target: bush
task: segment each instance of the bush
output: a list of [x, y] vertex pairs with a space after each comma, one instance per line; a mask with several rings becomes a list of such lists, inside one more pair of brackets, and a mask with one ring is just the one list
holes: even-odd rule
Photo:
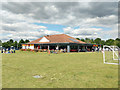
[[26, 49], [26, 51], [30, 51], [30, 49]]
[[26, 51], [24, 49], [20, 49], [20, 51]]
[[32, 48], [30, 51], [34, 51]]
[[47, 52], [47, 49], [43, 49], [43, 52]]
[[38, 52], [38, 50], [36, 49], [33, 51]]
[[50, 53], [54, 53], [54, 50], [50, 50]]
[[40, 48], [39, 52], [43, 52], [42, 48], [41, 50]]

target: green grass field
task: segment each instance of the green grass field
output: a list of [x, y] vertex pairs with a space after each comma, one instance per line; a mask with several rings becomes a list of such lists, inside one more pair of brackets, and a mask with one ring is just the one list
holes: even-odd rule
[[[104, 52], [105, 54], [105, 62], [112, 63], [118, 63], [118, 60], [113, 60], [113, 52], [111, 51], [106, 51]], [[114, 52], [114, 59], [118, 59], [118, 58], [115, 54]], [[117, 52], [116, 52], [117, 54], [119, 53]]]
[[[113, 65], [103, 64], [102, 53], [94, 52], [89, 52], [71, 53], [51, 54], [49, 55], [45, 52], [36, 52], [38, 53], [33, 52], [21, 51], [17, 51], [17, 53], [13, 54], [2, 54], [2, 82], [3, 88], [117, 88], [118, 86], [118, 67], [117, 65]], [[39, 75], [44, 76], [41, 78], [33, 78], [34, 75]]]

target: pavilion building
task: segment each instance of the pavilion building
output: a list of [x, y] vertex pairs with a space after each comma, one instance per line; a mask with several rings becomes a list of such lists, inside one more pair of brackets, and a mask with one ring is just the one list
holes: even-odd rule
[[57, 50], [55, 49], [59, 50], [62, 49], [66, 49], [68, 53], [69, 52], [73, 52], [84, 51], [86, 50], [91, 51], [93, 47], [94, 46], [98, 46], [100, 45], [95, 45], [88, 43], [82, 42], [84, 41], [77, 40], [77, 39], [72, 37], [65, 34], [57, 34], [55, 35], [50, 35], [44, 36], [38, 39], [37, 39], [25, 44], [22, 44], [22, 49], [32, 49], [30, 50], [38, 49], [42, 49], [53, 50], [51, 49]]

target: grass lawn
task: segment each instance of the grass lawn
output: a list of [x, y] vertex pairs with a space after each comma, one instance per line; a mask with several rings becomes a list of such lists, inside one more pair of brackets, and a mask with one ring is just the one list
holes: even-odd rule
[[[47, 53], [39, 52], [38, 53], [25, 51], [17, 51], [17, 53], [13, 54], [2, 54], [2, 82], [3, 88], [117, 88], [118, 86], [118, 67], [117, 65], [113, 65], [103, 64], [102, 53], [88, 52], [72, 53], [52, 54], [48, 55]], [[41, 78], [33, 78], [34, 75], [39, 75], [44, 76]]]

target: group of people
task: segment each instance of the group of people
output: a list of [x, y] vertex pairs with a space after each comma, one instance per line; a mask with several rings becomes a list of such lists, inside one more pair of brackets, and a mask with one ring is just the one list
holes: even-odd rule
[[95, 47], [97, 48], [92, 47], [92, 51], [95, 52], [93, 51], [98, 51], [99, 52], [100, 51], [101, 53], [102, 49], [101, 47]]
[[56, 54], [60, 52], [61, 54], [63, 52], [64, 53], [68, 50], [66, 49], [67, 48], [63, 49], [57, 50], [59, 49], [55, 50], [54, 49], [50, 50], [50, 53], [55, 53]]
[[2, 53], [7, 53], [5, 54], [10, 53], [15, 53], [15, 49], [9, 49], [11, 50], [6, 49], [2, 49], [1, 52]]
[[64, 49], [60, 49], [60, 53], [61, 52], [65, 53], [67, 50], [65, 47]]

